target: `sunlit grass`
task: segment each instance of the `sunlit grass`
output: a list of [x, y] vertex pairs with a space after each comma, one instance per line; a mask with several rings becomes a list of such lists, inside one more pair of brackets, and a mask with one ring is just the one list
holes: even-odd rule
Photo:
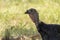
[[[59, 4], [57, 0], [57, 2], [50, 0], [51, 1], [45, 0], [47, 1], [43, 0], [37, 0], [39, 1], [35, 0], [20, 0], [22, 1], [18, 0], [0, 0], [0, 27], [1, 31], [0, 29], [0, 35], [2, 35], [3, 35], [5, 30], [6, 28], [10, 28], [13, 27], [12, 31], [11, 29], [9, 29], [11, 33], [11, 35], [15, 34], [14, 35], [20, 34], [18, 35], [24, 35], [22, 34], [26, 35], [30, 35], [38, 33], [37, 32], [36, 28], [34, 24], [33, 22], [32, 24], [32, 22], [29, 17], [29, 16], [24, 14], [26, 10], [30, 8], [34, 8], [38, 11], [40, 20], [41, 20], [46, 23], [54, 23], [59, 24], [60, 22], [60, 4]], [[3, 34], [2, 34], [2, 33], [3, 33]]]

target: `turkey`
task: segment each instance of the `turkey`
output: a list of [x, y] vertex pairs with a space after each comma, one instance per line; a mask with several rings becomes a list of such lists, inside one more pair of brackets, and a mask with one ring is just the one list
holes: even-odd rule
[[38, 32], [41, 34], [42, 40], [60, 40], [60, 25], [58, 24], [47, 24], [41, 21], [41, 19], [39, 22], [39, 16], [37, 11], [35, 10], [37, 9], [31, 8], [25, 12], [25, 14], [29, 14], [29, 16], [33, 22], [36, 26]]

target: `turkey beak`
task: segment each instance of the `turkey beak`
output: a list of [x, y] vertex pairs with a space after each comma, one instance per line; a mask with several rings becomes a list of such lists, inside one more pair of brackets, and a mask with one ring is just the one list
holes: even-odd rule
[[25, 13], [25, 14], [29, 14], [28, 9]]
[[28, 14], [26, 11], [25, 14]]

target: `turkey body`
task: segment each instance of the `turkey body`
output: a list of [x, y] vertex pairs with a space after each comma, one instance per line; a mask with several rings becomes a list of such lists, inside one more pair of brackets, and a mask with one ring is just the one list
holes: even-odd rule
[[60, 25], [56, 24], [47, 24], [41, 21], [41, 19], [39, 22], [39, 16], [37, 11], [35, 10], [37, 9], [32, 8], [28, 10], [25, 12], [25, 14], [29, 14], [29, 16], [34, 24], [36, 25], [37, 31], [41, 34], [42, 38], [42, 40], [60, 40]]
[[60, 25], [54, 24], [46, 24], [42, 22], [38, 24], [37, 29], [40, 34], [41, 34], [42, 38], [42, 40], [60, 40], [60, 34], [57, 29], [59, 26], [60, 28]]

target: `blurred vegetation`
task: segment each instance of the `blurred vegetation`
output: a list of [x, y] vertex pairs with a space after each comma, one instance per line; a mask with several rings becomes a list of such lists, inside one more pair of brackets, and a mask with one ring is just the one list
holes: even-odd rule
[[25, 11], [30, 8], [34, 8], [38, 11], [40, 20], [41, 20], [46, 23], [50, 23], [54, 24], [52, 23], [60, 24], [60, 0], [0, 0], [0, 36], [4, 36], [5, 31], [4, 33], [4, 31], [7, 29], [9, 29], [10, 33], [10, 35], [14, 36], [21, 35], [30, 35], [37, 34], [38, 33], [35, 26], [30, 19], [28, 15], [24, 14]]

